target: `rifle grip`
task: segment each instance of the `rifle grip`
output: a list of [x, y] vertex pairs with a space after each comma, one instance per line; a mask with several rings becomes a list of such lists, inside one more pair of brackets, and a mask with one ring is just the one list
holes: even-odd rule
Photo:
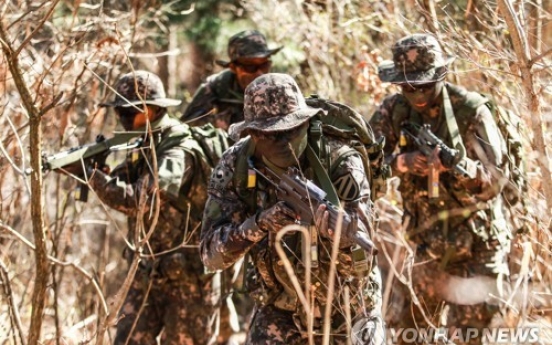
[[89, 187], [87, 184], [82, 184], [80, 182], [75, 191], [75, 200], [83, 202], [87, 202], [88, 197]]

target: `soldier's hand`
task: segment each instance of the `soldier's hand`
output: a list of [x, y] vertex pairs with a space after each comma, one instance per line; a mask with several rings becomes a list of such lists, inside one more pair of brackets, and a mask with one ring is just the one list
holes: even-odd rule
[[257, 218], [257, 225], [262, 229], [266, 231], [278, 232], [282, 228], [287, 225], [295, 224], [296, 218], [296, 213], [282, 201], [276, 202], [276, 204], [260, 213]]
[[329, 229], [329, 213], [325, 204], [320, 204], [315, 214], [315, 221], [316, 227], [320, 235], [327, 238], [332, 238], [333, 234], [333, 229]]
[[418, 151], [413, 151], [415, 152], [404, 153], [397, 156], [395, 162], [395, 169], [402, 173], [410, 173], [415, 175], [424, 176], [428, 175], [428, 169], [427, 158], [422, 152]]

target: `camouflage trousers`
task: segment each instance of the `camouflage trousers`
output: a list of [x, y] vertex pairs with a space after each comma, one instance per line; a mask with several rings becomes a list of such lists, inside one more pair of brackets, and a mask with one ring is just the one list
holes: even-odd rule
[[243, 261], [239, 261], [227, 269], [221, 271], [222, 287], [222, 295], [225, 300], [221, 305], [220, 318], [220, 330], [218, 340], [218, 344], [226, 344], [231, 337], [240, 331], [247, 331], [247, 326], [252, 315], [254, 305], [254, 301], [249, 295], [244, 293], [243, 278], [244, 272]]
[[121, 345], [125, 344], [134, 345], [152, 345], [157, 344], [156, 338], [160, 335], [161, 345], [186, 345], [202, 344], [209, 345], [215, 343], [217, 333], [220, 292], [213, 292], [212, 283], [212, 276], [200, 275], [194, 272], [187, 272], [185, 277], [160, 277], [153, 276], [145, 269], [138, 269], [120, 313], [114, 345]]
[[[298, 328], [294, 319], [293, 312], [282, 310], [273, 305], [259, 306], [255, 311], [246, 340], [245, 345], [309, 345], [308, 336]], [[350, 344], [351, 340], [353, 345], [385, 345], [385, 339], [383, 327], [383, 322], [379, 316], [370, 320], [377, 320], [369, 325], [369, 332], [366, 332], [366, 327], [362, 330], [356, 330], [360, 332], [353, 340], [351, 336], [339, 335], [343, 332], [338, 332], [334, 329], [329, 330], [331, 335], [330, 344], [337, 345], [341, 345]], [[315, 330], [314, 344], [318, 345], [323, 343], [323, 338], [321, 330]], [[363, 331], [370, 334], [359, 334]]]

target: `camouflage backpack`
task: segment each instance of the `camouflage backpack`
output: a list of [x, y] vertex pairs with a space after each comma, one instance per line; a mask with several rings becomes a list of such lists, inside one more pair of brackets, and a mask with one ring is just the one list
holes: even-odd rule
[[510, 179], [502, 194], [507, 202], [512, 206], [524, 201], [524, 195], [527, 191], [527, 184], [525, 163], [523, 159], [523, 144], [522, 137], [524, 136], [523, 125], [520, 117], [511, 110], [498, 105], [490, 95], [483, 95], [487, 100], [486, 105], [490, 110], [505, 141], [507, 162], [510, 173]]
[[385, 181], [390, 175], [390, 167], [383, 163], [383, 148], [385, 144], [385, 136], [376, 139], [370, 126], [362, 115], [347, 105], [318, 97], [317, 95], [312, 95], [305, 100], [309, 106], [324, 109], [328, 113], [318, 115], [310, 120], [309, 141], [320, 161], [329, 171], [339, 163], [329, 161], [330, 155], [325, 141], [327, 137], [332, 137], [346, 142], [352, 150], [340, 154], [340, 159], [345, 159], [351, 153], [359, 153], [362, 159], [367, 178], [371, 186], [371, 197], [373, 201], [385, 191]]

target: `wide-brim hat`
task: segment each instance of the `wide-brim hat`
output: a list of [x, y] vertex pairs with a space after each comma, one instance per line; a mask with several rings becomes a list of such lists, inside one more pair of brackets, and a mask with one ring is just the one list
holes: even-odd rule
[[227, 50], [230, 61], [218, 60], [215, 61], [217, 64], [225, 68], [229, 66], [231, 62], [234, 62], [241, 58], [265, 58], [277, 53], [284, 47], [268, 48], [265, 36], [257, 30], [247, 30], [236, 34], [229, 39]]
[[270, 132], [288, 131], [300, 126], [316, 115], [324, 111], [323, 109], [311, 107], [306, 104], [305, 99], [294, 79], [290, 76], [286, 74], [274, 73], [270, 73], [259, 76], [245, 89], [244, 105], [244, 121], [232, 125], [229, 130], [231, 138], [240, 138], [246, 136], [249, 132], [253, 131], [265, 133]]
[[128, 73], [119, 78], [115, 86], [115, 96], [113, 100], [109, 102], [100, 103], [100, 107], [128, 107], [145, 104], [155, 105], [161, 107], [167, 107], [180, 105], [182, 101], [175, 99], [167, 98], [164, 87], [159, 77], [155, 74], [145, 71], [139, 70], [134, 72]]
[[448, 66], [455, 60], [455, 56], [445, 56], [440, 45], [434, 36], [427, 34], [415, 34], [402, 38], [392, 46], [393, 60], [387, 60], [381, 63], [378, 67], [378, 75], [381, 81], [397, 84], [421, 84], [435, 82], [443, 80], [448, 71]]

